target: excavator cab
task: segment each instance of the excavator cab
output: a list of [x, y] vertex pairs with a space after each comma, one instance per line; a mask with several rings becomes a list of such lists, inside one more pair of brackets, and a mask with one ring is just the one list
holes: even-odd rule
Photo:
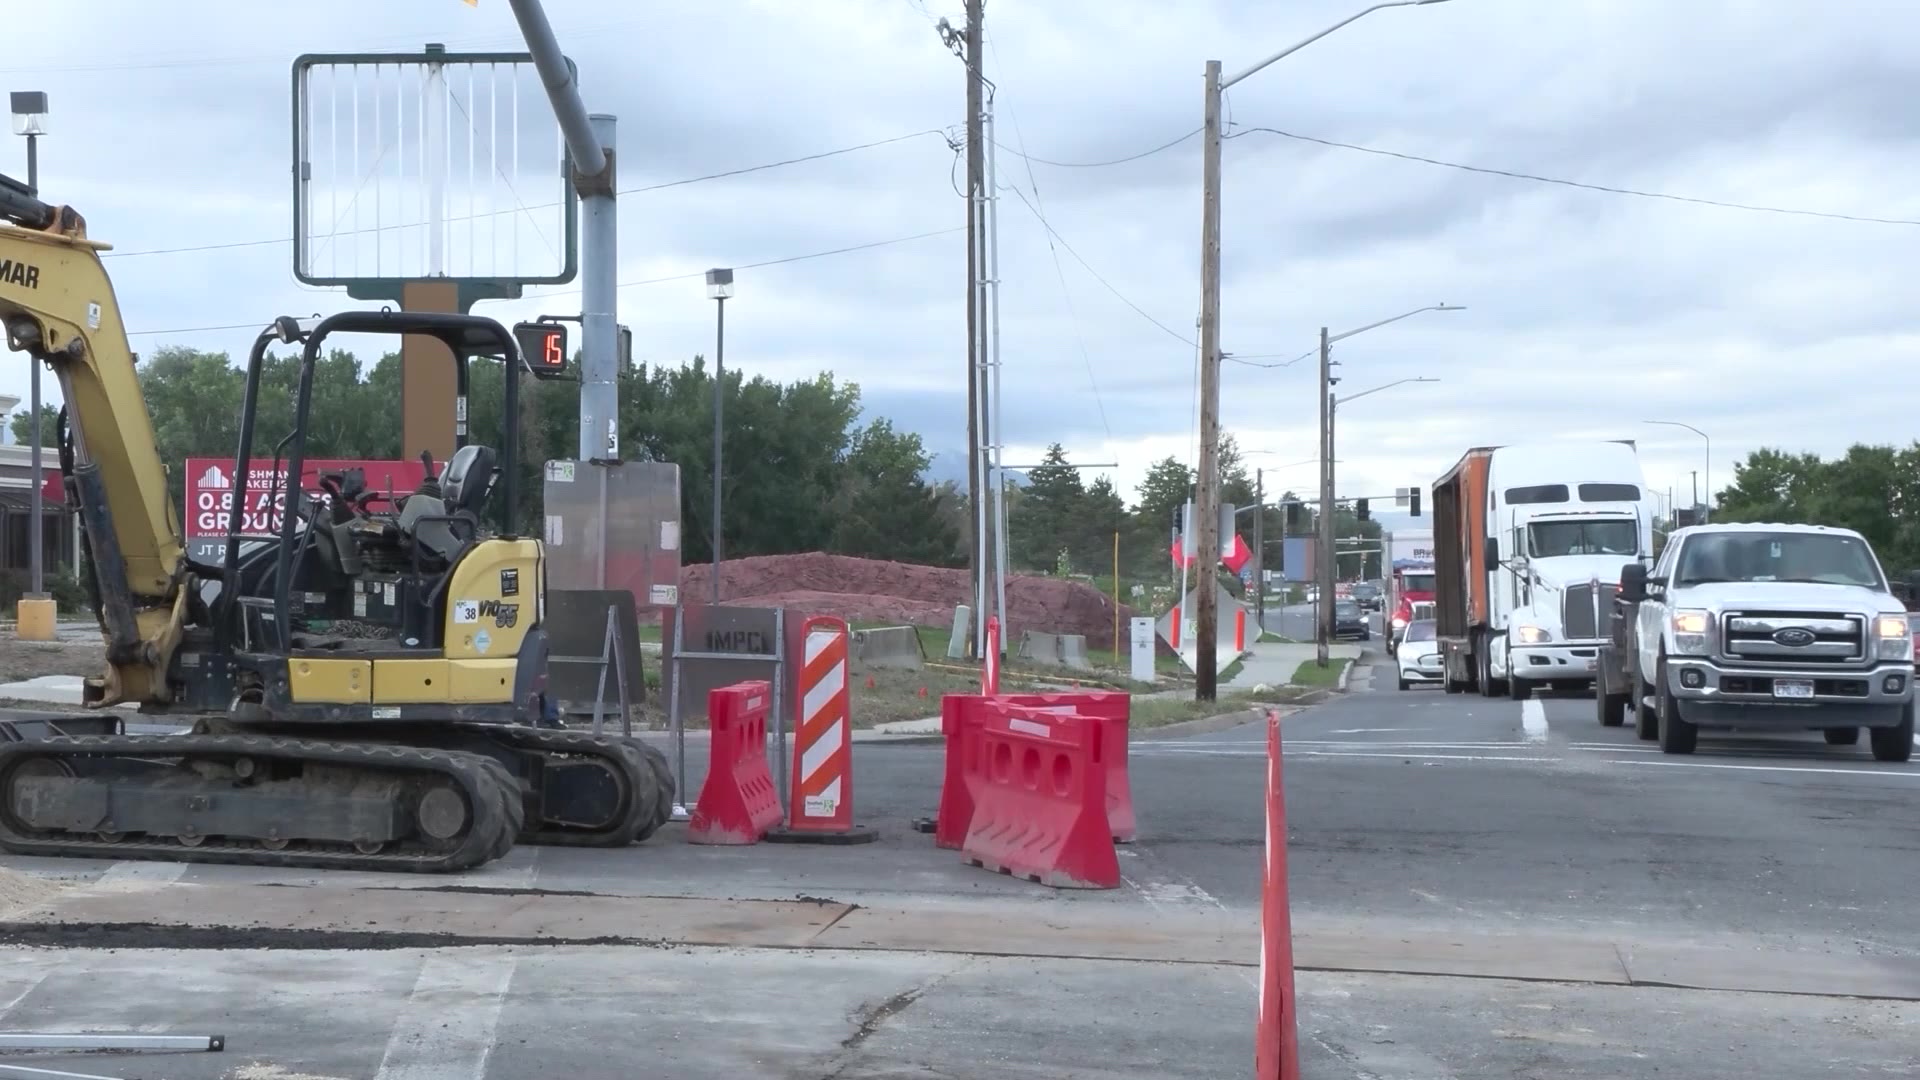
[[[318, 476], [319, 498], [291, 478], [277, 536], [242, 536], [239, 515], [233, 515], [217, 575], [218, 587], [203, 595], [214, 640], [206, 651], [182, 653], [175, 671], [184, 697], [236, 703], [275, 724], [410, 721], [443, 717], [464, 720], [537, 723], [545, 718], [546, 637], [540, 626], [544, 570], [541, 542], [514, 535], [521, 355], [511, 334], [493, 319], [470, 315], [357, 310], [326, 317], [310, 328], [283, 317], [262, 333], [249, 357], [234, 475], [242, 475], [253, 458], [265, 352], [274, 341], [302, 346], [292, 427], [273, 449], [277, 474], [300, 478], [306, 469], [314, 371], [330, 337], [339, 333], [424, 334], [447, 344], [456, 364], [455, 451], [439, 470], [425, 453], [426, 479], [416, 490], [380, 506], [380, 495], [352, 473]], [[501, 359], [505, 404], [499, 448], [472, 443], [467, 420], [470, 360], [481, 356]]]

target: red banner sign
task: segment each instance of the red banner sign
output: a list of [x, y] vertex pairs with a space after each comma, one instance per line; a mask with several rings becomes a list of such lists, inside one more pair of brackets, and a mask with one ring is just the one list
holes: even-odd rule
[[[234, 484], [232, 459], [198, 457], [186, 459], [185, 528], [188, 551], [191, 557], [206, 559], [219, 553], [237, 502], [241, 535], [274, 535], [280, 530], [288, 486], [284, 461], [277, 469], [271, 459], [253, 459], [242, 484]], [[323, 498], [318, 477], [355, 468], [363, 470], [368, 488], [397, 497], [413, 492], [424, 476], [424, 467], [419, 461], [383, 460], [315, 459], [303, 462], [301, 488], [313, 496]], [[236, 486], [242, 495], [236, 501]]]

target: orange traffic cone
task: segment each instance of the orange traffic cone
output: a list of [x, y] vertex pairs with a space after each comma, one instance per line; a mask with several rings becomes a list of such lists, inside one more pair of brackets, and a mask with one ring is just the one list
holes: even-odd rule
[[866, 689], [874, 689], [876, 684], [874, 679], [870, 674], [866, 680]]

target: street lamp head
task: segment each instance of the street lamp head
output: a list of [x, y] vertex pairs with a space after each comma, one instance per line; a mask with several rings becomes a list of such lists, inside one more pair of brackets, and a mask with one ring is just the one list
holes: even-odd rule
[[10, 94], [13, 132], [17, 135], [34, 136], [47, 134], [48, 99], [46, 92], [32, 91], [17, 91]]
[[706, 271], [706, 280], [709, 298], [721, 300], [734, 296], [734, 271], [729, 268], [717, 268]]

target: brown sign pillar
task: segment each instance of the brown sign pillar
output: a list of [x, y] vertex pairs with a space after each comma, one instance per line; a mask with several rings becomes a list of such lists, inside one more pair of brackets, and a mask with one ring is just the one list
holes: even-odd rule
[[[401, 359], [402, 457], [416, 460], [422, 451], [430, 452], [438, 465], [443, 465], [455, 451], [455, 432], [457, 385], [455, 364], [451, 350], [439, 340], [421, 335], [405, 335], [402, 340]], [[411, 312], [461, 313], [459, 285], [449, 281], [411, 281], [402, 286], [402, 309]]]

